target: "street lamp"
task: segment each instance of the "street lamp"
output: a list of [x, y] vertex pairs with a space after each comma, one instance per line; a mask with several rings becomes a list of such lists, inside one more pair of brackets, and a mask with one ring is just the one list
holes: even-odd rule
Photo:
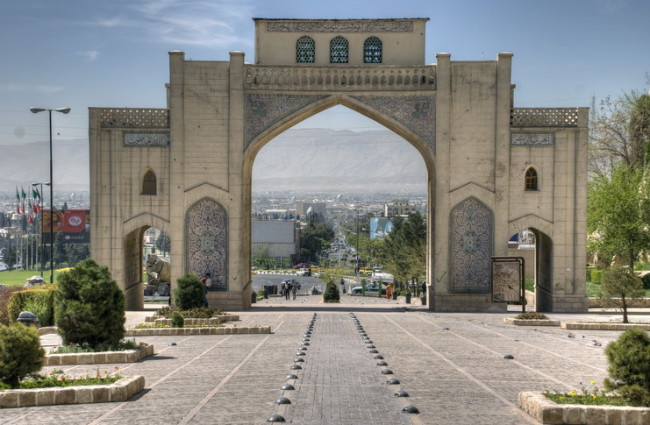
[[[40, 233], [41, 249], [40, 270], [40, 274], [43, 278], [44, 258], [44, 250], [43, 227], [43, 212], [41, 208], [40, 213]], [[39, 196], [43, 197], [42, 196], [43, 190], [43, 185], [51, 186], [51, 182], [41, 182], [37, 183], [32, 183], [32, 186], [40, 186], [40, 191]]]
[[33, 107], [29, 109], [33, 113], [48, 111], [49, 117], [49, 157], [50, 189], [50, 262], [50, 283], [53, 283], [53, 244], [54, 240], [53, 233], [53, 221], [54, 217], [53, 214], [54, 210], [53, 205], [53, 154], [52, 131], [52, 111], [68, 114], [70, 112], [70, 108], [56, 108], [54, 109]]

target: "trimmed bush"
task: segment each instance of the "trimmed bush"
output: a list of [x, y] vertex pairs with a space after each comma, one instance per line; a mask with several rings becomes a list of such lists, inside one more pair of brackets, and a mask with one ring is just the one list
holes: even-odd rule
[[608, 370], [609, 376], [604, 382], [605, 388], [610, 391], [615, 391], [631, 403], [637, 405], [650, 406], [650, 339], [645, 331], [635, 328], [631, 328], [626, 331], [615, 341], [609, 344], [605, 350], [609, 366]]
[[10, 300], [13, 294], [14, 293], [22, 290], [22, 288], [14, 287], [9, 287], [3, 290], [0, 290], [0, 324], [9, 325], [15, 321], [17, 317], [12, 317], [8, 310]]
[[8, 326], [0, 325], [0, 381], [10, 386], [12, 389], [19, 388], [20, 381], [27, 376], [36, 373], [43, 367], [45, 352], [41, 346], [37, 329], [33, 326], [26, 326], [21, 323], [14, 323]]
[[55, 296], [55, 322], [64, 345], [85, 343], [93, 347], [104, 344], [110, 346], [118, 344], [124, 338], [125, 309], [124, 295], [111, 276], [107, 267], [101, 266], [90, 258], [79, 263], [71, 270], [58, 276], [58, 291]]
[[549, 319], [545, 314], [537, 312], [527, 312], [523, 313], [520, 313], [514, 317], [517, 319], [528, 320], [547, 320]]
[[602, 282], [602, 276], [603, 270], [592, 270], [591, 273], [591, 282], [594, 284], [601, 284]]
[[340, 302], [340, 295], [339, 290], [337, 286], [334, 282], [328, 282], [325, 291], [323, 295], [323, 299], [325, 303], [336, 303]]
[[57, 285], [44, 285], [42, 286], [29, 288], [18, 291], [12, 293], [7, 308], [8, 315], [11, 322], [15, 322], [21, 311], [29, 311], [35, 314], [38, 318], [41, 326], [52, 326], [54, 323], [54, 298], [55, 294], [58, 289]]
[[199, 278], [196, 275], [188, 274], [183, 277], [178, 279], [178, 287], [173, 292], [175, 305], [182, 310], [188, 310], [205, 306], [206, 297], [203, 286]]
[[591, 282], [592, 276], [592, 269], [587, 269], [586, 272], [586, 282]]
[[641, 278], [643, 284], [643, 288], [647, 290], [648, 289], [650, 289], [650, 273], [645, 275]]
[[180, 312], [176, 311], [173, 311], [171, 315], [171, 326], [174, 327], [182, 328], [184, 325], [184, 320], [183, 316]]

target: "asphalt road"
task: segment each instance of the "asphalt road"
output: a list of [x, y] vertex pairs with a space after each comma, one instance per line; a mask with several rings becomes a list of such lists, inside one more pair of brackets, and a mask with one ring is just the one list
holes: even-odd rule
[[252, 286], [256, 292], [261, 289], [266, 285], [277, 285], [279, 294], [279, 287], [282, 281], [286, 279], [296, 279], [301, 285], [300, 293], [310, 292], [315, 285], [321, 292], [325, 290], [325, 283], [318, 278], [311, 276], [310, 277], [298, 276], [294, 274], [258, 274], [257, 276], [253, 276], [252, 281], [253, 281]]

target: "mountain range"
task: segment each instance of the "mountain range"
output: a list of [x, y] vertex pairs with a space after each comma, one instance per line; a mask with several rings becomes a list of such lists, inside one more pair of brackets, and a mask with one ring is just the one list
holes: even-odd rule
[[[393, 191], [407, 193], [425, 193], [427, 171], [420, 154], [409, 144], [393, 132], [386, 130], [378, 130], [357, 132], [348, 130], [316, 129], [291, 129], [281, 134], [261, 149], [254, 162], [253, 175], [253, 192], [297, 190], [324, 191]], [[0, 192], [15, 191], [15, 187], [27, 187], [32, 183], [49, 181], [49, 142], [34, 142], [21, 145], [0, 145]], [[89, 191], [89, 160], [88, 141], [84, 139], [72, 140], [55, 140], [53, 144], [53, 163], [56, 190]]]

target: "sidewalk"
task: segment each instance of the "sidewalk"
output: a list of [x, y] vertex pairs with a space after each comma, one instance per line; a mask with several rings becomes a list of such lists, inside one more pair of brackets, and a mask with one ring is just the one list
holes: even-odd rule
[[[272, 414], [281, 414], [289, 424], [454, 424], [519, 425], [536, 423], [518, 408], [516, 399], [519, 392], [580, 389], [580, 382], [596, 381], [600, 385], [606, 376], [605, 346], [621, 334], [614, 331], [568, 331], [558, 328], [519, 327], [505, 324], [503, 318], [517, 312], [498, 314], [436, 313], [383, 299], [343, 296], [341, 305], [322, 304], [319, 297], [308, 296], [294, 301], [271, 299], [256, 303], [251, 310], [237, 313], [241, 318], [238, 326], [253, 324], [272, 326], [272, 335], [251, 335], [151, 337], [137, 339], [155, 345], [156, 356], [134, 364], [100, 365], [99, 370], [113, 370], [117, 366], [122, 376], [145, 375], [146, 390], [127, 402], [6, 409], [0, 411], [0, 423], [7, 424], [113, 424], [135, 423], [158, 424], [264, 424]], [[620, 313], [573, 315], [549, 314], [559, 320], [620, 320]], [[68, 375], [97, 374], [98, 366], [62, 367]], [[316, 317], [306, 350], [301, 350], [305, 332], [315, 312]], [[139, 323], [148, 312], [128, 312], [127, 324]], [[389, 376], [380, 372], [390, 368], [400, 385], [385, 384]], [[353, 318], [357, 317], [372, 344], [364, 342]], [[403, 413], [402, 409], [406, 404], [416, 406], [420, 414]], [[304, 357], [300, 370], [290, 370], [297, 357]], [[646, 312], [632, 314], [631, 321], [650, 317]], [[377, 366], [376, 354], [382, 355], [388, 366]], [[290, 399], [290, 405], [275, 404], [281, 396]], [[395, 397], [397, 390], [406, 391], [410, 397]], [[282, 390], [286, 383], [294, 385], [295, 390]], [[374, 345], [379, 353], [369, 353], [368, 345]], [[293, 373], [297, 379], [286, 378]]]

